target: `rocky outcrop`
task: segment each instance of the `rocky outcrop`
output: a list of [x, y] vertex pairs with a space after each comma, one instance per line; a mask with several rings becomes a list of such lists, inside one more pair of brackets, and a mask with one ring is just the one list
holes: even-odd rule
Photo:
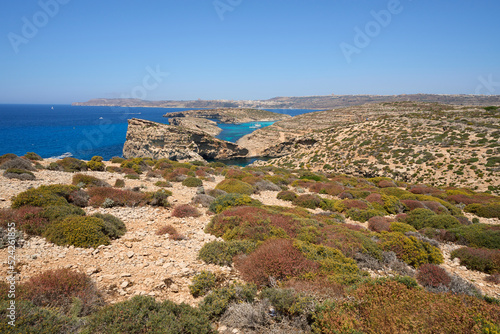
[[183, 127], [163, 124], [145, 120], [135, 119], [129, 119], [126, 141], [123, 150], [123, 156], [127, 158], [132, 157], [150, 157], [156, 159], [165, 158], [178, 161], [187, 160], [199, 160], [210, 159], [225, 160], [245, 157], [248, 151], [233, 143], [220, 140], [201, 131], [189, 129]]
[[234, 124], [260, 121], [264, 122], [269, 121], [277, 121], [291, 118], [291, 115], [275, 113], [265, 110], [245, 108], [221, 108], [219, 109], [197, 110], [192, 110], [168, 113], [163, 116], [166, 117], [192, 117], [201, 118], [216, 119], [223, 123], [230, 123]]
[[208, 119], [192, 117], [177, 117], [173, 118], [168, 118], [169, 124], [184, 127], [184, 128], [204, 132], [212, 136], [216, 136], [221, 133], [222, 129], [217, 126], [217, 123]]

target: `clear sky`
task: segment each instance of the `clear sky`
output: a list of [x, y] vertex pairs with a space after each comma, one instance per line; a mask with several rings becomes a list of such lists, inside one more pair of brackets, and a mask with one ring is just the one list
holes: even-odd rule
[[138, 97], [151, 100], [224, 99], [266, 99], [271, 97], [340, 94], [400, 94], [423, 93], [450, 94], [500, 94], [500, 0], [484, 0], [259, 0], [20, 0], [5, 1], [0, 12], [0, 103], [68, 103], [96, 98]]

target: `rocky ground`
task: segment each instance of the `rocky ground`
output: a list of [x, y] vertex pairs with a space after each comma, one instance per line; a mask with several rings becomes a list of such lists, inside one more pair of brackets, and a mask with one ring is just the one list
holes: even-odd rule
[[[21, 270], [20, 281], [24, 281], [33, 275], [45, 270], [66, 267], [71, 268], [87, 273], [105, 293], [106, 299], [111, 302], [115, 302], [127, 299], [134, 295], [144, 294], [153, 296], [161, 300], [169, 299], [177, 303], [184, 302], [195, 306], [201, 299], [195, 299], [190, 295], [188, 287], [193, 276], [203, 270], [209, 270], [220, 274], [230, 280], [238, 280], [238, 273], [231, 268], [206, 264], [197, 258], [198, 250], [206, 243], [217, 238], [203, 232], [211, 217], [204, 208], [198, 208], [204, 214], [198, 218], [179, 218], [171, 217], [171, 208], [156, 208], [147, 206], [135, 208], [119, 207], [106, 209], [102, 208], [86, 208], [87, 213], [110, 213], [123, 220], [127, 228], [127, 233], [107, 246], [101, 246], [96, 249], [87, 249], [57, 246], [38, 237], [27, 240], [24, 247], [16, 249], [16, 256]], [[22, 181], [7, 179], [0, 175], [0, 207], [5, 208], [10, 206], [10, 198], [26, 189], [44, 184], [70, 184], [73, 174], [46, 170], [35, 172], [37, 179], [33, 181]], [[468, 270], [449, 258], [450, 251], [458, 246], [442, 244], [441, 248], [445, 257], [444, 268], [471, 282], [485, 294], [500, 299], [500, 286], [484, 281], [486, 274]], [[168, 200], [174, 205], [189, 203], [196, 192], [197, 188], [188, 188], [173, 182], [172, 195]], [[160, 179], [147, 178], [143, 174], [139, 180], [126, 180], [126, 187], [141, 187], [150, 192], [159, 189], [153, 184]], [[179, 241], [174, 241], [165, 236], [157, 236], [155, 231], [166, 224], [172, 224], [186, 239]], [[267, 191], [252, 196], [265, 204], [272, 205], [290, 206], [290, 203], [276, 199], [277, 192]], [[104, 180], [111, 184], [124, 175], [105, 172], [84, 172]], [[7, 249], [1, 249], [0, 253], [2, 276], [7, 276]], [[213, 182], [204, 181], [204, 189], [211, 189], [224, 178], [218, 175]], [[499, 224], [498, 219], [489, 219], [479, 218], [482, 223]], [[48, 164], [52, 161], [47, 159], [42, 164]], [[347, 223], [356, 223], [348, 219]], [[375, 276], [382, 273], [371, 273]]]

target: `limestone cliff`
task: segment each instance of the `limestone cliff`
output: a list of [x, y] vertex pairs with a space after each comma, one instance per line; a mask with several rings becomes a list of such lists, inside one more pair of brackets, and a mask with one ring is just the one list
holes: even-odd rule
[[217, 126], [217, 123], [208, 119], [192, 117], [174, 117], [174, 118], [168, 118], [169, 124], [183, 127], [187, 129], [190, 129], [204, 132], [212, 136], [216, 136], [221, 133], [222, 129]]
[[248, 151], [233, 143], [220, 140], [201, 131], [189, 129], [183, 127], [163, 124], [145, 120], [135, 119], [128, 120], [128, 127], [126, 139], [123, 150], [123, 156], [127, 158], [132, 157], [150, 157], [156, 159], [165, 158], [178, 161], [185, 160], [196, 160], [211, 159], [224, 160], [245, 157]]

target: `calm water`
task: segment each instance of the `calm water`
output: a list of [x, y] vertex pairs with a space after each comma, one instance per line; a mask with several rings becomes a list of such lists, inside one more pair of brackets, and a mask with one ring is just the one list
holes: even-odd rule
[[[168, 120], [162, 116], [168, 112], [191, 110], [187, 108], [138, 108], [106, 107], [59, 105], [5, 105], [0, 105], [0, 155], [7, 153], [14, 153], [18, 155], [23, 155], [27, 152], [36, 152], [44, 158], [55, 157], [66, 154], [81, 159], [89, 159], [95, 155], [103, 156], [106, 161], [114, 156], [121, 156], [127, 129], [127, 120], [131, 118], [139, 118], [167, 124]], [[243, 136], [254, 131], [255, 122], [235, 125], [231, 124], [218, 124], [223, 130], [218, 138], [229, 141], [234, 142]], [[271, 111], [289, 114], [293, 116], [312, 111], [299, 109], [268, 109]], [[258, 122], [263, 127], [270, 125], [273, 122]]]

